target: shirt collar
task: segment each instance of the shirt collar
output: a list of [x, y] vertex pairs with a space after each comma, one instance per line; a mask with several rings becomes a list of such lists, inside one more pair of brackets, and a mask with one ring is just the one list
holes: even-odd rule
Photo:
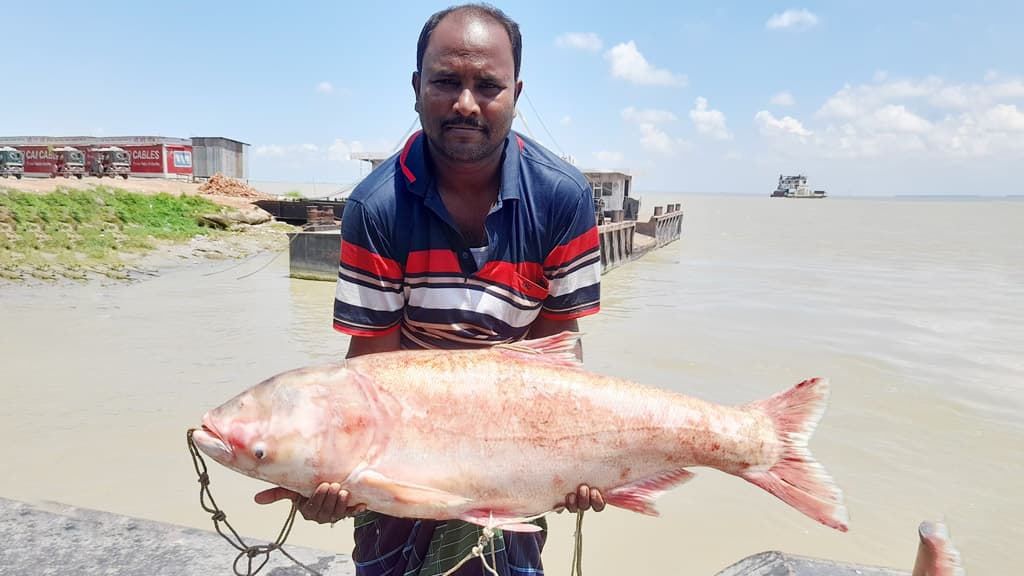
[[[421, 130], [413, 134], [405, 144], [398, 160], [399, 168], [410, 192], [425, 197], [429, 188], [434, 185], [426, 158], [426, 139]], [[499, 194], [500, 201], [520, 199], [520, 184], [519, 161], [526, 144], [523, 138], [511, 130], [504, 144], [504, 153], [502, 165], [501, 188]]]

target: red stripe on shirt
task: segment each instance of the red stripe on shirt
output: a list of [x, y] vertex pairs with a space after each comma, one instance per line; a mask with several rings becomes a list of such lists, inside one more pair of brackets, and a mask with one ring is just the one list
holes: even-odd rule
[[462, 271], [456, 253], [450, 250], [440, 249], [430, 250], [410, 251], [406, 261], [406, 274], [439, 273], [461, 274]]
[[372, 275], [400, 281], [402, 277], [402, 270], [397, 262], [383, 257], [350, 242], [342, 242], [340, 260], [342, 264], [356, 268]]
[[565, 244], [557, 247], [548, 255], [544, 262], [544, 268], [556, 268], [574, 260], [582, 254], [595, 249], [599, 247], [599, 238], [596, 226], [591, 228], [579, 236]]
[[400, 156], [400, 165], [403, 173], [407, 178], [409, 183], [413, 183], [416, 181], [416, 177], [408, 167], [406, 164], [406, 159], [413, 143], [423, 130], [419, 130], [414, 133], [407, 141]]
[[336, 319], [333, 323], [334, 329], [338, 331], [352, 336], [373, 337], [383, 336], [392, 333], [400, 328], [401, 322], [382, 330], [363, 330], [354, 328], [339, 322]]
[[509, 262], [491, 261], [486, 264], [475, 276], [480, 279], [509, 287], [516, 291], [529, 297], [539, 300], [546, 298], [549, 292], [547, 279], [543, 276], [543, 268], [538, 263], [526, 262], [515, 264]]

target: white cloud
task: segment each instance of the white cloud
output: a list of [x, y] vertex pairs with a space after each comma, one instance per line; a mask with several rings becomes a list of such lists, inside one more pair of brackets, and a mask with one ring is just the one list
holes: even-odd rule
[[663, 110], [653, 109], [638, 110], [632, 107], [628, 107], [622, 110], [621, 115], [622, 119], [629, 122], [655, 124], [662, 124], [675, 121], [678, 118], [672, 112]]
[[931, 124], [926, 120], [910, 111], [904, 105], [887, 105], [875, 111], [871, 117], [864, 123], [878, 132], [899, 132], [922, 133], [926, 132], [931, 128]]
[[654, 68], [639, 51], [633, 41], [615, 46], [605, 53], [605, 59], [609, 61], [613, 77], [620, 78], [639, 85], [672, 86], [685, 86], [687, 82], [686, 76], [673, 73], [667, 70]]
[[761, 110], [755, 116], [755, 120], [759, 126], [762, 134], [769, 136], [782, 135], [795, 136], [802, 139], [811, 136], [812, 132], [806, 129], [800, 121], [790, 116], [785, 116], [780, 119], [775, 118], [769, 111]]
[[334, 86], [330, 82], [324, 81], [317, 84], [316, 89], [318, 92], [325, 93], [330, 93], [334, 91]]
[[344, 162], [351, 161], [350, 154], [364, 151], [364, 147], [359, 141], [355, 141], [348, 143], [342, 139], [336, 138], [328, 149], [328, 159], [334, 162]]
[[301, 144], [280, 145], [278, 144], [269, 144], [257, 146], [254, 150], [255, 156], [269, 158], [308, 157], [316, 155], [320, 150], [317, 145], [309, 143], [303, 143]]
[[593, 153], [598, 162], [604, 165], [614, 165], [620, 163], [624, 160], [624, 154], [617, 151], [607, 151], [604, 150]]
[[673, 155], [675, 146], [672, 138], [666, 133], [654, 125], [648, 123], [644, 123], [639, 126], [641, 133], [640, 144], [646, 150], [664, 155]]
[[809, 28], [815, 26], [818, 22], [818, 17], [812, 13], [806, 10], [789, 9], [781, 13], [772, 15], [765, 24], [766, 28], [771, 29], [784, 29], [791, 28], [796, 29]]
[[1018, 109], [1016, 105], [998, 105], [984, 113], [981, 118], [981, 126], [986, 129], [998, 132], [1024, 132], [1024, 111]]
[[689, 111], [689, 115], [699, 133], [705, 134], [720, 140], [728, 140], [733, 138], [727, 127], [725, 115], [721, 111], [708, 108], [708, 102], [706, 98], [698, 97], [695, 102], [695, 108]]
[[559, 121], [560, 126], [569, 126], [572, 124], [572, 120], [571, 116], [567, 115], [563, 116]]
[[603, 45], [602, 41], [598, 35], [594, 33], [580, 33], [570, 32], [558, 36], [555, 40], [556, 46], [563, 48], [570, 48], [580, 50], [596, 52], [600, 50]]
[[904, 159], [1000, 158], [1008, 160], [1019, 158], [1024, 151], [1024, 112], [1020, 105], [1024, 92], [1024, 79], [987, 73], [981, 82], [953, 83], [936, 76], [917, 78], [896, 78], [877, 73], [872, 82], [859, 85], [845, 85], [822, 104], [814, 116], [818, 123], [813, 129], [790, 117], [776, 118], [765, 110], [754, 117], [763, 136], [785, 153], [834, 158], [882, 157]]
[[283, 146], [270, 144], [272, 145], [263, 145], [257, 146], [254, 150], [254, 156], [271, 157], [280, 157], [285, 155], [285, 149]]
[[787, 91], [783, 91], [772, 96], [771, 101], [773, 105], [785, 107], [793, 106], [795, 102], [794, 98], [791, 93]]

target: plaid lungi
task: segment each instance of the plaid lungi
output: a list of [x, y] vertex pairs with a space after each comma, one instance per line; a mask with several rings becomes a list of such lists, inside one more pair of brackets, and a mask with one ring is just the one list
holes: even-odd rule
[[[355, 547], [353, 555], [357, 576], [437, 576], [451, 569], [470, 553], [481, 535], [482, 527], [456, 520], [438, 521], [397, 518], [373, 512], [367, 512], [355, 517]], [[501, 576], [543, 575], [541, 554], [546, 538], [547, 523], [542, 518], [534, 522], [543, 530], [531, 533], [495, 531], [494, 545], [494, 567]], [[474, 576], [486, 574], [479, 558], [473, 558], [459, 568], [458, 576]], [[491, 549], [488, 545], [483, 552], [491, 563]]]

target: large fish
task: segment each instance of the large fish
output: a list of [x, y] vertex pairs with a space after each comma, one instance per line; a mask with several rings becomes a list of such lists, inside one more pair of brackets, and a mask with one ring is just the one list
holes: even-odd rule
[[363, 356], [331, 364], [288, 371], [267, 379], [206, 414], [192, 438], [202, 451], [224, 466], [307, 496], [322, 482], [337, 482], [350, 492], [349, 502], [366, 504], [368, 509], [404, 518], [455, 519], [508, 530], [537, 529], [523, 519], [558, 508], [581, 483], [600, 489], [607, 504], [656, 516], [655, 498], [692, 477], [688, 467], [707, 466], [735, 475], [763, 488], [822, 524], [846, 532], [847, 516], [841, 493], [807, 449], [807, 442], [827, 403], [828, 380], [811, 378], [769, 398], [738, 407], [722, 406], [675, 393], [585, 371], [572, 352], [579, 334], [566, 332], [554, 336], [471, 351], [398, 351]]

